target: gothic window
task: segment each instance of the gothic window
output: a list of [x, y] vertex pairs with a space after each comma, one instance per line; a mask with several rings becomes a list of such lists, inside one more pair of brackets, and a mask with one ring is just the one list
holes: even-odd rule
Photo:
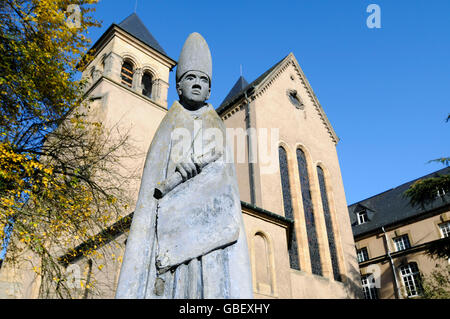
[[323, 210], [324, 214], [327, 233], [329, 247], [334, 278], [335, 280], [339, 281], [341, 280], [338, 262], [337, 251], [335, 241], [334, 229], [330, 212], [324, 174], [323, 169], [319, 166], [317, 166], [317, 171], [322, 202]]
[[129, 61], [125, 61], [122, 66], [121, 74], [122, 84], [124, 84], [131, 88], [132, 86], [133, 75], [134, 71], [133, 64]]
[[303, 203], [303, 207], [305, 218], [308, 242], [309, 249], [311, 262], [312, 272], [313, 274], [322, 275], [322, 271], [321, 260], [317, 235], [314, 215], [314, 211], [311, 197], [309, 175], [308, 175], [306, 158], [304, 153], [301, 149], [297, 149], [297, 158]]
[[149, 98], [151, 98], [152, 88], [152, 77], [151, 73], [145, 71], [142, 77], [142, 94], [148, 97]]
[[375, 286], [375, 280], [373, 275], [372, 274], [362, 275], [361, 278], [362, 286], [365, 299], [378, 299], [378, 292], [376, 287]]
[[[284, 208], [285, 216], [287, 218], [294, 220], [291, 194], [289, 176], [287, 157], [286, 150], [280, 146], [279, 149], [279, 160], [281, 180], [282, 192]], [[295, 231], [295, 227], [293, 227], [290, 238], [288, 244], [289, 257], [290, 263], [290, 267], [294, 269], [300, 270], [300, 267], [298, 255], [298, 248], [296, 236]]]
[[85, 282], [83, 283], [85, 288], [83, 295], [83, 299], [88, 299], [90, 296], [91, 292], [89, 288], [92, 280], [92, 273], [93, 263], [91, 259], [88, 259], [87, 263], [85, 266], [85, 270], [83, 274], [83, 275], [86, 274]]
[[400, 267], [400, 274], [408, 297], [414, 297], [418, 296], [422, 293], [423, 289], [422, 287], [420, 273], [417, 264], [413, 262], [406, 265]]
[[253, 239], [254, 243], [254, 264], [256, 279], [256, 287], [259, 292], [269, 294], [273, 293], [272, 272], [272, 267], [270, 257], [270, 251], [267, 239], [262, 233], [256, 233]]

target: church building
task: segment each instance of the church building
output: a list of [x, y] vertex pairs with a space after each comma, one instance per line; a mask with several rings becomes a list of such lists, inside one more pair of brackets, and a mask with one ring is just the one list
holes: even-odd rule
[[[250, 83], [243, 77], [239, 77], [220, 106], [214, 106], [227, 127], [237, 133], [234, 137], [234, 153], [242, 155], [240, 159], [234, 157], [253, 278], [254, 298], [360, 298], [362, 291], [353, 235], [336, 148], [339, 139], [334, 130], [293, 53], [290, 53]], [[119, 130], [128, 132], [130, 139], [143, 155], [124, 164], [127, 169], [142, 173], [146, 153], [159, 124], [168, 110], [168, 93], [170, 73], [178, 63], [166, 53], [135, 13], [118, 24], [112, 24], [93, 46], [94, 58], [82, 71], [82, 77], [89, 80], [84, 95], [90, 102], [91, 111], [106, 125], [118, 125]], [[114, 298], [127, 236], [127, 232], [114, 234], [115, 240], [108, 244], [114, 258], [105, 256], [103, 261], [89, 260], [81, 256], [72, 258], [72, 263], [79, 265], [83, 276], [95, 279], [96, 293], [85, 286], [79, 289], [79, 298]], [[19, 279], [7, 279], [0, 269], [0, 297], [38, 298], [39, 281], [27, 280], [32, 276], [23, 276]], [[139, 181], [129, 191], [135, 201], [139, 187]], [[16, 288], [5, 291], [8, 282]], [[265, 156], [275, 149], [275, 157]], [[130, 216], [132, 209], [122, 216]], [[105, 267], [96, 267], [97, 261]]]

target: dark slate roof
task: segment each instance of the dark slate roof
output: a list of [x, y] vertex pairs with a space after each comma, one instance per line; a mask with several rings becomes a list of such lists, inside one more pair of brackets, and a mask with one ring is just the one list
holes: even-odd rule
[[135, 12], [118, 24], [119, 27], [147, 45], [161, 53], [167, 56], [166, 52], [164, 50], [153, 36], [145, 26], [141, 20]]
[[[450, 202], [450, 194], [446, 194], [444, 199], [438, 198], [432, 203], [423, 208], [419, 207], [412, 207], [409, 203], [409, 199], [402, 194], [417, 180], [432, 177], [446, 175], [450, 174], [450, 167], [447, 167], [430, 174], [406, 183], [377, 195], [353, 204], [348, 207], [353, 232], [354, 236], [358, 236], [378, 230], [385, 226], [398, 223], [407, 219], [419, 216], [433, 210], [449, 204]], [[356, 213], [362, 209], [366, 209], [370, 221], [358, 226]]]
[[[247, 90], [253, 87], [255, 87], [263, 81], [275, 68], [285, 60], [287, 56], [281, 60], [274, 65], [255, 80], [249, 84], [243, 87], [238, 91], [239, 85], [238, 86], [235, 91], [235, 88], [239, 81], [234, 85], [227, 96], [222, 103], [217, 109], [217, 113], [222, 114], [220, 113], [226, 110], [226, 109], [236, 101], [242, 97]], [[244, 80], [246, 83], [245, 79]]]
[[231, 99], [249, 85], [248, 84], [248, 83], [243, 76], [240, 76], [230, 91], [221, 104], [222, 105], [230, 101]]

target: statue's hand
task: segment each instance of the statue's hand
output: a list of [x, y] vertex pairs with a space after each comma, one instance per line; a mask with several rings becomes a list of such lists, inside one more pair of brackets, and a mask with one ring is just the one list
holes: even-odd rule
[[189, 179], [194, 177], [195, 176], [200, 173], [201, 170], [199, 165], [196, 164], [194, 160], [191, 156], [186, 156], [182, 161], [176, 164], [176, 171], [177, 171], [181, 174], [183, 181], [184, 182]]

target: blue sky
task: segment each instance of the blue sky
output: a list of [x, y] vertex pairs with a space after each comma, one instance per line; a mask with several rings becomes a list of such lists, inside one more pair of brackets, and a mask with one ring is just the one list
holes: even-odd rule
[[[213, 84], [210, 102], [217, 108], [241, 73], [239, 65], [243, 64], [243, 76], [250, 82], [292, 51], [296, 57], [340, 139], [337, 148], [348, 205], [442, 168], [440, 164], [427, 164], [428, 160], [450, 155], [450, 123], [444, 123], [450, 110], [450, 0], [336, 1], [332, 0], [262, 1], [244, 0], [212, 1], [208, 0], [184, 1], [138, 0], [137, 14], [170, 57], [176, 60], [187, 35], [195, 31], [203, 34], [211, 49], [213, 60]], [[91, 30], [89, 35], [94, 42], [113, 22], [118, 23], [134, 12], [135, 0], [100, 0], [94, 17], [103, 22], [103, 27]], [[379, 5], [381, 12], [381, 29], [369, 29], [366, 24], [367, 6], [372, 3]], [[173, 84], [169, 89], [169, 104], [177, 98]], [[174, 71], [169, 82], [174, 84]]]

